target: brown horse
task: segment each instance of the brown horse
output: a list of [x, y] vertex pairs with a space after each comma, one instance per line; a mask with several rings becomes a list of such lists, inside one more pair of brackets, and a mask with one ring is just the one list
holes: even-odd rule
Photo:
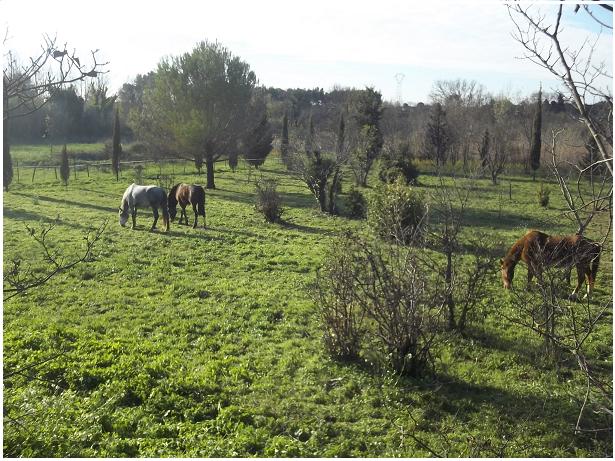
[[172, 187], [168, 195], [168, 207], [171, 220], [176, 218], [178, 202], [182, 209], [179, 222], [181, 225], [183, 217], [185, 220], [185, 224], [188, 225], [188, 220], [186, 212], [186, 206], [191, 203], [195, 216], [193, 228], [197, 228], [197, 221], [200, 214], [203, 218], [203, 227], [206, 227], [205, 198], [205, 192], [203, 187], [198, 185], [191, 185], [180, 183]]
[[540, 231], [530, 230], [511, 247], [504, 259], [501, 259], [501, 272], [504, 288], [511, 289], [514, 272], [514, 268], [520, 259], [528, 265], [528, 290], [532, 279], [535, 275], [540, 281], [543, 268], [550, 266], [565, 267], [568, 271], [568, 280], [569, 282], [571, 268], [576, 265], [577, 273], [577, 285], [569, 298], [576, 299], [584, 280], [587, 282], [587, 297], [591, 295], [598, 269], [600, 254], [602, 249], [600, 245], [578, 234], [566, 236], [550, 236]]

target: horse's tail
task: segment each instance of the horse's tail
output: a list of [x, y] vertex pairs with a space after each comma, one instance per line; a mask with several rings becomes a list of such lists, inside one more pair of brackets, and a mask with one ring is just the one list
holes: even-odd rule
[[197, 214], [203, 217], [203, 221], [204, 221], [203, 225], [205, 228], [206, 224], [206, 220], [205, 201], [205, 192], [203, 188], [201, 186], [200, 196], [197, 205]]
[[200, 198], [197, 203], [197, 214], [201, 216], [205, 217], [205, 198], [204, 193]]
[[596, 245], [597, 247], [597, 252], [593, 259], [592, 260], [590, 266], [590, 272], [591, 282], [592, 286], [595, 281], [599, 266], [600, 258], [601, 251], [602, 249], [600, 245]]

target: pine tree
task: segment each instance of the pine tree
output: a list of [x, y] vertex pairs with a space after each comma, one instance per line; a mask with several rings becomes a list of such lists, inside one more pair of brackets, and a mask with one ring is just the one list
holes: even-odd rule
[[533, 179], [535, 181], [536, 171], [540, 166], [541, 142], [542, 116], [542, 93], [540, 87], [537, 99], [536, 108], [533, 125], [532, 138], [530, 149], [530, 165], [533, 171]]
[[342, 177], [341, 172], [342, 159], [344, 151], [345, 133], [345, 123], [343, 113], [340, 116], [340, 121], [338, 127], [336, 146], [336, 158], [333, 175], [329, 186], [328, 197], [328, 212], [332, 214], [337, 214], [336, 197], [341, 189], [341, 181]]
[[259, 166], [263, 164], [267, 156], [272, 151], [272, 146], [273, 136], [266, 112], [264, 113], [261, 118], [258, 124], [249, 132], [245, 142], [246, 146], [245, 155], [247, 162], [258, 168]]
[[280, 149], [282, 162], [288, 166], [289, 144], [288, 121], [288, 117], [286, 111], [283, 116], [282, 127], [282, 132]]
[[61, 152], [60, 175], [63, 182], [66, 187], [70, 176], [70, 171], [69, 162], [66, 143], [64, 145]]
[[120, 127], [119, 112], [119, 108], [116, 108], [114, 124], [112, 144], [112, 169], [116, 176], [116, 180], [119, 181], [120, 155], [122, 151], [120, 139]]

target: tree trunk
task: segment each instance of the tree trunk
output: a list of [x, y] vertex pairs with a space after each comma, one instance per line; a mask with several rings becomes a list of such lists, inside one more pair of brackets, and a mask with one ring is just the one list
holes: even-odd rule
[[4, 81], [3, 94], [3, 184], [5, 192], [9, 190], [9, 186], [12, 181], [13, 175], [13, 168], [10, 153], [8, 121], [8, 95], [6, 81]]
[[215, 161], [213, 156], [207, 154], [206, 159], [206, 169], [207, 179], [206, 188], [209, 189], [215, 189], [214, 176], [214, 167]]
[[447, 265], [445, 275], [446, 289], [447, 287], [446, 303], [448, 310], [448, 328], [452, 330], [455, 328], [455, 305], [452, 292], [452, 248], [448, 245], [444, 248], [446, 248]]

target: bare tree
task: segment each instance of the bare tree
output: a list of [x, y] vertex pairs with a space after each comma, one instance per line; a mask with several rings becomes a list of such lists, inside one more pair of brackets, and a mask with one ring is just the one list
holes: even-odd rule
[[[599, 87], [601, 78], [613, 78], [608, 73], [604, 63], [597, 64], [591, 61], [598, 41], [591, 42], [588, 38], [575, 49], [563, 43], [560, 35], [564, 4], [560, 3], [553, 22], [548, 22], [545, 16], [535, 11], [530, 7], [515, 3], [507, 6], [511, 18], [515, 26], [513, 38], [525, 48], [526, 52], [523, 57], [554, 74], [567, 88], [569, 95], [578, 111], [578, 118], [587, 128], [596, 142], [597, 148], [612, 176], [612, 137], [605, 132], [605, 128], [590, 111], [588, 105], [588, 97], [605, 102], [609, 109], [609, 125], [612, 123], [613, 100], [609, 88]], [[584, 10], [589, 11], [589, 7], [585, 6]]]
[[41, 271], [39, 267], [32, 267], [31, 263], [24, 266], [22, 258], [13, 258], [4, 274], [4, 301], [25, 293], [46, 283], [54, 276], [70, 269], [80, 263], [90, 260], [94, 246], [100, 239], [106, 228], [107, 220], [97, 228], [84, 235], [85, 245], [83, 253], [79, 256], [69, 257], [53, 249], [53, 245], [48, 237], [56, 225], [52, 224], [36, 229], [26, 225], [27, 232], [40, 248], [45, 269]]
[[[515, 310], [510, 314], [504, 311], [500, 314], [513, 323], [534, 331], [544, 339], [547, 355], [558, 367], [560, 361], [568, 356], [574, 358], [580, 371], [585, 379], [585, 389], [579, 398], [580, 408], [575, 427], [575, 432], [602, 433], [612, 431], [612, 401], [613, 395], [612, 378], [599, 373], [599, 368], [593, 366], [588, 358], [586, 345], [594, 335], [600, 323], [604, 321], [612, 304], [612, 299], [605, 303], [596, 303], [589, 300], [583, 303], [574, 303], [559, 296], [561, 289], [561, 274], [555, 269], [546, 269], [538, 280], [537, 289], [538, 295], [521, 290], [513, 293]], [[593, 410], [594, 422], [588, 427], [590, 423], [584, 420], [588, 407]], [[603, 427], [594, 427], [598, 423]]]
[[[56, 44], [57, 38], [44, 35], [40, 53], [36, 56], [31, 58], [24, 64], [19, 63], [13, 52], [7, 52], [3, 69], [3, 152], [4, 166], [3, 183], [6, 191], [12, 180], [12, 163], [10, 153], [10, 136], [8, 119], [26, 116], [40, 109], [50, 101], [56, 91], [67, 85], [90, 78], [94, 78], [105, 72], [103, 68], [108, 63], [98, 63], [96, 56], [97, 51], [91, 51], [91, 64], [82, 64], [75, 51], [69, 52], [65, 43], [62, 49]], [[7, 35], [3, 44], [7, 45]]]
[[551, 156], [550, 168], [557, 181], [568, 210], [564, 214], [577, 225], [577, 233], [581, 235], [585, 233], [588, 226], [597, 215], [608, 215], [609, 227], [605, 233], [602, 242], [603, 244], [610, 234], [610, 227], [612, 220], [613, 185], [611, 175], [600, 174], [595, 171], [597, 165], [603, 165], [611, 160], [598, 160], [586, 166], [580, 166], [568, 163], [570, 173], [566, 175], [563, 171], [557, 152], [557, 141], [563, 129], [551, 132], [550, 152]]

